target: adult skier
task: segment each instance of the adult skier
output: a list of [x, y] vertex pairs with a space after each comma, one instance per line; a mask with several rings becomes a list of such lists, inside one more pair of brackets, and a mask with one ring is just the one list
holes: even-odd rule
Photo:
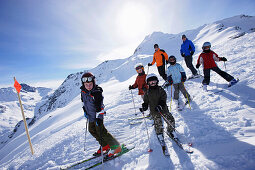
[[158, 70], [158, 71], [161, 77], [162, 77], [166, 82], [167, 78], [165, 71], [165, 63], [166, 65], [165, 61], [168, 61], [168, 54], [163, 50], [159, 48], [158, 44], [154, 44], [154, 48], [155, 50], [152, 63], [148, 63], [148, 66], [152, 66], [156, 61], [157, 65], [156, 63]]
[[182, 66], [178, 63], [176, 63], [176, 59], [175, 56], [171, 55], [168, 60], [168, 63], [170, 63], [170, 65], [168, 68], [167, 73], [167, 77], [169, 84], [174, 86], [174, 99], [177, 104], [178, 108], [180, 107], [179, 94], [180, 90], [182, 92], [183, 96], [187, 99], [186, 103], [191, 100], [189, 93], [186, 90], [183, 83], [186, 81], [186, 75], [184, 70]]
[[182, 35], [182, 40], [183, 42], [181, 46], [180, 52], [182, 57], [184, 57], [185, 62], [187, 67], [191, 70], [192, 74], [192, 77], [189, 78], [194, 78], [198, 77], [198, 75], [197, 71], [194, 67], [192, 63], [193, 59], [193, 57], [192, 57], [195, 51], [195, 47], [192, 41], [187, 38], [186, 35]]
[[149, 89], [147, 91], [144, 96], [144, 103], [142, 104], [142, 108], [139, 108], [141, 112], [145, 111], [149, 108], [150, 109], [150, 113], [154, 121], [154, 128], [159, 140], [160, 141], [164, 140], [164, 138], [163, 131], [164, 133], [163, 125], [161, 117], [163, 115], [165, 119], [167, 119], [166, 124], [167, 122], [167, 133], [169, 136], [176, 137], [176, 135], [174, 131], [175, 127], [175, 120], [171, 113], [169, 111], [166, 103], [167, 97], [167, 95], [164, 89], [160, 86], [158, 86], [159, 81], [156, 75], [152, 73], [147, 76], [146, 80], [148, 85], [149, 85]]
[[135, 83], [133, 85], [129, 85], [129, 90], [133, 89], [138, 88], [138, 95], [140, 95], [142, 99], [144, 98], [144, 94], [147, 89], [148, 89], [148, 85], [146, 83], [146, 76], [147, 76], [144, 71], [144, 67], [142, 63], [139, 63], [135, 65], [135, 68], [138, 74], [136, 78]]
[[215, 52], [211, 50], [211, 43], [209, 42], [205, 42], [202, 47], [203, 51], [199, 56], [197, 62], [196, 68], [199, 68], [201, 64], [202, 64], [204, 68], [203, 73], [204, 71], [204, 78], [202, 82], [204, 91], [207, 91], [207, 85], [209, 85], [210, 81], [210, 70], [213, 70], [227, 81], [229, 82], [229, 86], [233, 85], [233, 84], [237, 83], [237, 81], [234, 77], [223, 71], [219, 68], [215, 62], [216, 61], [226, 61], [228, 60], [224, 57], [218, 57], [218, 56]]
[[104, 98], [102, 94], [103, 90], [100, 86], [96, 85], [95, 77], [92, 73], [88, 72], [83, 74], [81, 79], [82, 83], [82, 86], [80, 87], [81, 91], [81, 99], [83, 104], [84, 116], [88, 119], [89, 123], [89, 131], [90, 133], [99, 143], [101, 145], [99, 149], [96, 153], [93, 154], [94, 156], [101, 155], [101, 147], [103, 151], [108, 152], [108, 157], [110, 157], [114, 156], [114, 154], [121, 152], [121, 147], [118, 141], [109, 133], [105, 127], [103, 122], [104, 114], [105, 114], [103, 100]]

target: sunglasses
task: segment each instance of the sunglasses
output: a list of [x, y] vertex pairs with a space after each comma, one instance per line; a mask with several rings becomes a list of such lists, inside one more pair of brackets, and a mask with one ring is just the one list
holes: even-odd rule
[[92, 82], [93, 81], [93, 77], [83, 77], [82, 80], [82, 82]]

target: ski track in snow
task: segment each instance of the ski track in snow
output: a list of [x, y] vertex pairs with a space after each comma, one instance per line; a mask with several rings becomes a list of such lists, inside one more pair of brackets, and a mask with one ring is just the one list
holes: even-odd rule
[[[130, 120], [127, 118], [134, 117], [135, 111], [132, 99], [131, 91], [128, 90], [128, 85], [133, 83], [137, 75], [135, 75], [125, 81], [120, 82], [113, 79], [100, 85], [104, 90], [106, 111], [107, 111], [104, 121], [106, 127], [112, 135], [116, 137], [119, 142], [136, 148], [122, 156], [104, 164], [104, 169], [188, 169], [255, 169], [255, 95], [255, 71], [254, 67], [255, 59], [255, 33], [250, 34], [231, 41], [227, 44], [220, 44], [214, 47], [215, 52], [222, 56], [226, 56], [229, 61], [227, 62], [226, 71], [241, 80], [234, 86], [227, 89], [227, 82], [215, 73], [211, 72], [211, 82], [209, 88], [211, 92], [223, 89], [225, 91], [214, 94], [207, 93], [202, 91], [201, 85], [202, 77], [185, 82], [185, 87], [193, 98], [191, 105], [191, 111], [188, 105], [180, 112], [176, 111], [174, 102], [171, 103], [171, 111], [176, 121], [176, 128], [182, 142], [193, 142], [193, 154], [187, 154], [174, 143], [165, 136], [165, 140], [169, 150], [170, 158], [165, 157], [163, 154], [155, 133], [152, 120], [146, 119], [148, 126], [152, 153], [146, 152], [149, 148], [148, 139], [144, 122], [136, 125], [129, 125]], [[35, 155], [31, 155], [25, 132], [15, 138], [0, 150], [0, 169], [58, 169], [62, 166], [70, 165], [81, 160], [88, 158], [97, 150], [99, 146], [95, 139], [88, 132], [87, 136], [87, 140], [84, 148], [84, 136], [86, 120], [83, 116], [81, 107], [80, 96], [77, 96], [65, 107], [56, 110], [45, 115], [34, 124], [29, 130], [35, 152]], [[132, 90], [138, 116], [142, 116], [138, 108], [141, 107], [142, 99], [137, 94], [138, 90]], [[154, 66], [150, 68], [150, 73], [157, 73], [157, 68]], [[183, 65], [187, 74], [191, 73], [182, 62], [178, 62]], [[225, 69], [223, 63], [217, 64], [221, 69]], [[168, 92], [168, 99], [167, 104], [170, 105], [170, 92]], [[183, 101], [185, 100], [181, 93], [180, 95]], [[196, 62], [197, 55], [193, 58]], [[163, 84], [161, 77], [160, 84]], [[101, 166], [94, 169], [101, 169]], [[148, 115], [148, 111], [144, 114]]]

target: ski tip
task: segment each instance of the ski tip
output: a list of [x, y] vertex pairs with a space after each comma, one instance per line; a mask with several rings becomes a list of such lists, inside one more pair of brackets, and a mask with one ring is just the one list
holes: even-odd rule
[[151, 149], [149, 149], [148, 152], [153, 152], [153, 150]]

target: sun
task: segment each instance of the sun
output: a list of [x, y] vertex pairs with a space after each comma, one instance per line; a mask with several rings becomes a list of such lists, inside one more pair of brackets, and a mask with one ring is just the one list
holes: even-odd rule
[[143, 5], [136, 2], [137, 3], [132, 2], [128, 2], [128, 3], [123, 4], [116, 14], [116, 31], [120, 36], [131, 39], [132, 38], [134, 38], [142, 34], [144, 37], [144, 32], [149, 29], [150, 23], [150, 15], [149, 11], [143, 3]]

